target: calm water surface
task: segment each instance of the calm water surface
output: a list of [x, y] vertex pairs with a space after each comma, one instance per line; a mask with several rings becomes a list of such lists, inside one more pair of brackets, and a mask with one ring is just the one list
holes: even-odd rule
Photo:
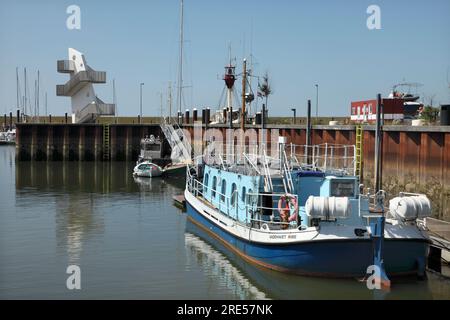
[[[425, 282], [412, 279], [395, 280], [390, 293], [376, 294], [366, 289], [365, 284], [354, 280], [332, 280], [291, 276], [258, 268], [243, 261], [187, 220], [185, 214], [173, 206], [172, 196], [183, 191], [183, 181], [160, 179], [134, 179], [131, 175], [133, 163], [121, 162], [110, 163], [54, 162], [15, 162], [15, 147], [0, 146], [0, 298], [5, 299], [157, 299], [319, 299], [450, 299], [450, 283], [431, 274]], [[77, 264], [81, 269], [81, 290], [67, 290], [66, 285], [66, 267]]]

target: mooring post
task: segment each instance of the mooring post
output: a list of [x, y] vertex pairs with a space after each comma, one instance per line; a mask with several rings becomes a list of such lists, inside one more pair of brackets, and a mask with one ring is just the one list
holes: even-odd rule
[[12, 130], [12, 126], [13, 120], [12, 112], [10, 112], [10, 120], [9, 129]]
[[374, 161], [375, 167], [375, 172], [374, 176], [375, 180], [374, 182], [375, 188], [375, 194], [381, 190], [382, 184], [382, 166], [381, 162], [382, 158], [382, 142], [383, 138], [382, 127], [382, 116], [383, 110], [381, 96], [379, 93], [377, 96], [376, 123], [375, 142], [375, 157]]
[[208, 106], [206, 109], [206, 117], [205, 124], [207, 128], [210, 122], [210, 109]]
[[68, 122], [68, 115], [66, 111], [65, 116], [65, 124], [69, 123]]
[[384, 265], [384, 229], [385, 225], [384, 200], [384, 195], [380, 193], [382, 192], [382, 177], [381, 179], [382, 172], [381, 158], [382, 148], [382, 130], [383, 108], [381, 94], [377, 94], [376, 122], [375, 143], [375, 211], [382, 214], [374, 220], [376, 221], [370, 224], [371, 236], [373, 244], [373, 254], [374, 276], [376, 281], [381, 284], [381, 288], [390, 288], [390, 281], [386, 273]]
[[49, 123], [53, 122], [52, 121], [52, 116], [53, 115], [49, 114]]
[[188, 124], [189, 124], [190, 118], [190, 113], [189, 109], [186, 109], [185, 112], [185, 123]]
[[47, 143], [46, 150], [46, 160], [48, 161], [52, 161], [53, 159], [53, 138], [54, 134], [53, 133], [54, 127], [52, 126], [47, 126], [47, 138], [46, 145]]
[[311, 142], [312, 142], [311, 135], [311, 100], [308, 100], [307, 105], [307, 110], [306, 129], [306, 144], [307, 160], [307, 164], [311, 164], [310, 150]]
[[17, 113], [17, 118], [16, 123], [20, 123], [20, 111], [18, 108]]
[[198, 112], [196, 108], [193, 109], [193, 115], [192, 113], [193, 119], [194, 124], [198, 119]]

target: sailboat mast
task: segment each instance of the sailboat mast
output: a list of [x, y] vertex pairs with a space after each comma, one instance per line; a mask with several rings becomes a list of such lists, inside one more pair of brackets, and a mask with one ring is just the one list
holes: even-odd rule
[[37, 113], [38, 120], [39, 122], [40, 109], [39, 111], [40, 106], [39, 104], [40, 88], [40, 73], [38, 69], [37, 74]]
[[243, 61], [243, 65], [242, 84], [242, 100], [241, 119], [241, 129], [244, 130], [245, 130], [246, 115], [246, 102], [245, 98], [246, 92], [247, 70], [247, 63], [245, 58]]
[[160, 92], [160, 110], [161, 118], [163, 118], [163, 94], [164, 93]]
[[24, 69], [24, 114], [28, 113], [27, 112], [27, 81], [26, 70], [26, 66]]
[[177, 119], [178, 123], [180, 121], [179, 116], [181, 114], [182, 106], [182, 100], [183, 78], [183, 41], [184, 43], [183, 35], [184, 13], [183, 0], [181, 0], [180, 7], [181, 14], [180, 15], [180, 42], [179, 63], [178, 85], [177, 103], [178, 105], [178, 112]]
[[20, 107], [20, 104], [19, 99], [20, 101], [19, 94], [19, 82], [18, 67], [16, 67], [16, 94], [17, 96], [16, 107], [19, 111]]
[[172, 116], [172, 85], [170, 81], [169, 84], [169, 89], [168, 96], [169, 112], [169, 123], [171, 122]]
[[36, 96], [37, 88], [37, 80], [35, 80], [34, 83], [34, 116], [36, 119], [37, 111], [37, 94]]

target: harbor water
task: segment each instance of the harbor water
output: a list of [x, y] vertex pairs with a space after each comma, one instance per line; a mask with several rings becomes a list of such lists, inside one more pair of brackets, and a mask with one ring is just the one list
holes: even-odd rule
[[[0, 299], [450, 299], [450, 281], [429, 272], [425, 281], [414, 278], [394, 279], [390, 293], [368, 290], [365, 283], [356, 279], [325, 279], [288, 275], [254, 266], [232, 253], [217, 240], [189, 221], [181, 210], [173, 205], [172, 196], [183, 192], [184, 182], [176, 179], [146, 178], [134, 179], [131, 174], [134, 162], [16, 162], [14, 146], [0, 146]], [[78, 265], [81, 271], [81, 289], [69, 290], [66, 285], [68, 277], [67, 266]]]

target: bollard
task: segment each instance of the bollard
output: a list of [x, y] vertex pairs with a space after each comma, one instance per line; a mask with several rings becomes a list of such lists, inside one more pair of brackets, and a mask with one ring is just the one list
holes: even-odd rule
[[210, 121], [210, 108], [208, 108], [210, 107], [206, 108], [206, 125], [209, 125]]
[[222, 110], [223, 114], [223, 115], [224, 123], [228, 122], [227, 121], [227, 108], [223, 108], [223, 112]]
[[196, 122], [198, 119], [198, 115], [197, 110], [195, 107], [193, 110], [193, 122]]
[[17, 121], [15, 122], [20, 123], [20, 110], [17, 110]]
[[189, 124], [190, 114], [189, 109], [186, 109], [185, 112], [185, 123], [188, 124]]
[[206, 124], [206, 110], [204, 109], [202, 109], [202, 124]]

